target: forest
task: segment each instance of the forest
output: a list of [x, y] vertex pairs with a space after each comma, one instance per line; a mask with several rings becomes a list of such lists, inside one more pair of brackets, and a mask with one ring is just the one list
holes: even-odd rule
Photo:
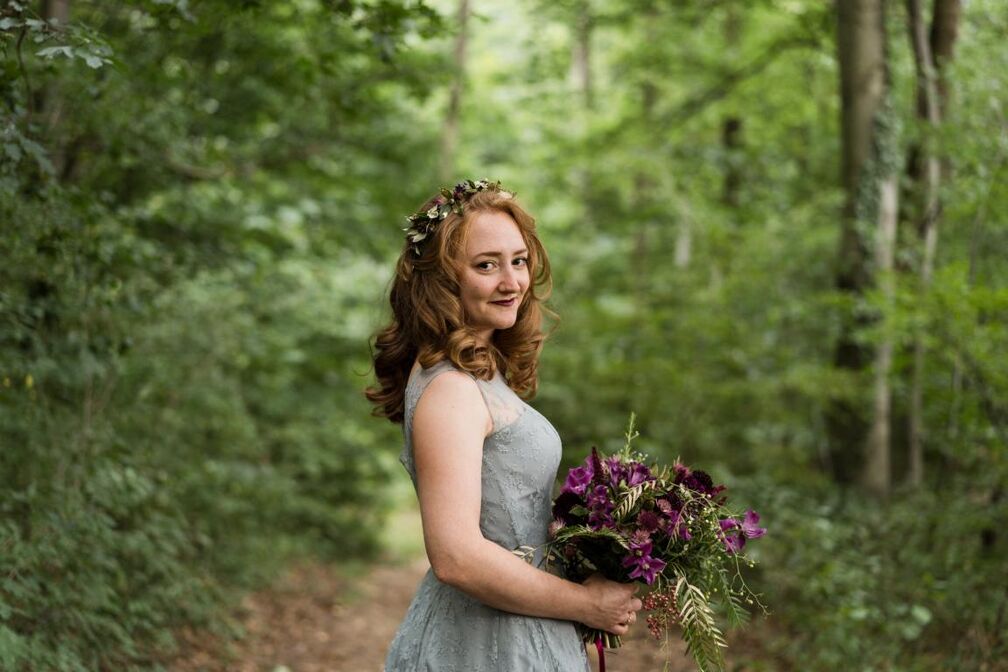
[[[187, 646], [182, 631], [208, 631], [241, 643], [233, 623], [236, 605], [305, 559], [340, 570], [391, 564], [389, 542], [417, 505], [399, 458], [402, 429], [370, 414], [371, 338], [389, 318], [388, 291], [407, 216], [440, 188], [468, 178], [502, 180], [534, 215], [553, 270], [552, 311], [533, 406], [554, 424], [565, 445], [560, 477], [594, 446], [617, 449], [631, 411], [639, 421], [638, 448], [660, 461], [681, 460], [708, 470], [738, 504], [759, 510], [768, 532], [751, 550], [746, 579], [769, 608], [728, 638], [732, 671], [1008, 671], [1008, 175], [1008, 5], [998, 0], [68, 0], [1, 0], [0, 16], [0, 671], [171, 670]], [[264, 670], [359, 669], [364, 666], [280, 667]]]

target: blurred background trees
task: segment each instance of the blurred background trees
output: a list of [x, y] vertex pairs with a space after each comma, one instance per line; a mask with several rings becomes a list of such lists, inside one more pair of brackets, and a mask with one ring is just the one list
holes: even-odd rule
[[495, 3], [464, 1], [6, 1], [0, 8], [0, 260], [0, 669], [149, 669], [181, 623], [215, 624], [234, 591], [262, 583], [294, 556], [374, 558], [385, 515], [403, 493], [398, 428], [367, 415], [368, 336], [385, 317], [383, 297], [401, 241], [400, 221], [439, 186], [467, 177], [503, 179], [536, 214], [554, 266], [553, 306], [562, 318], [544, 353], [538, 408], [558, 426], [570, 464], [594, 443], [612, 449], [631, 409], [642, 421], [641, 447], [656, 457], [702, 464], [763, 515], [770, 530], [752, 578], [773, 608], [746, 669], [850, 669], [909, 670], [988, 669], [1006, 657], [1005, 497], [1008, 426], [1008, 225], [1005, 12], [997, 0], [836, 0], [687, 0], [671, 3], [632, 0]]

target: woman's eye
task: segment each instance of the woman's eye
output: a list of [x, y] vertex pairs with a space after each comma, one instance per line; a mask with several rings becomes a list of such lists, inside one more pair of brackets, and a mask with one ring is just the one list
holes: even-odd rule
[[478, 269], [483, 271], [490, 270], [494, 262], [486, 261], [487, 262], [482, 262], [476, 265]]
[[528, 258], [523, 257], [519, 257], [514, 260], [513, 263], [519, 266], [526, 266], [528, 263]]

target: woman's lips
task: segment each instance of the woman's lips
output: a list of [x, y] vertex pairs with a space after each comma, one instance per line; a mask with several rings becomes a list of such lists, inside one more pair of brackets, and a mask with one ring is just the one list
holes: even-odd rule
[[510, 299], [505, 301], [493, 301], [494, 304], [506, 307], [513, 305], [517, 301], [514, 297]]

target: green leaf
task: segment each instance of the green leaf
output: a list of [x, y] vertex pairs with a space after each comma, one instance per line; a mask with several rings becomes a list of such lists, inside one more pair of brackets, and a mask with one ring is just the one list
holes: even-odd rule
[[51, 59], [58, 55], [62, 55], [68, 58], [73, 58], [74, 54], [73, 48], [65, 45], [55, 46], [49, 47], [39, 50], [36, 54], [42, 58]]

